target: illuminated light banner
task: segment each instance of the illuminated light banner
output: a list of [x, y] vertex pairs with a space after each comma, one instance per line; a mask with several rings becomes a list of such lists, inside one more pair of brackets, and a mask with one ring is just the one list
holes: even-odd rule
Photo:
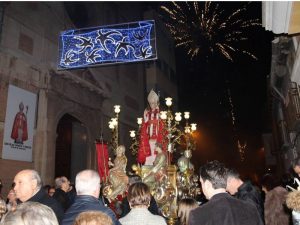
[[120, 24], [93, 28], [87, 28], [75, 30], [70, 30], [61, 32], [59, 40], [59, 60], [58, 69], [68, 69], [110, 64], [132, 62], [149, 60], [153, 60], [157, 58], [156, 48], [155, 27], [155, 22], [151, 20], [149, 21], [142, 21], [124, 24]]

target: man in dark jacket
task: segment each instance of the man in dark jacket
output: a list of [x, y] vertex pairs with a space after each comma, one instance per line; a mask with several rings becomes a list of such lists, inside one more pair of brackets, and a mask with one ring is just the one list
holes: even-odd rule
[[62, 177], [57, 177], [55, 180], [55, 188], [56, 186], [55, 192], [53, 196], [58, 202], [60, 202], [64, 210], [64, 213], [70, 206], [70, 201], [67, 192], [69, 191], [70, 187], [70, 183], [68, 179], [64, 176], [60, 176]]
[[42, 185], [41, 179], [37, 171], [28, 169], [27, 170], [23, 170], [18, 173], [15, 177], [14, 179], [15, 187], [14, 185], [14, 190], [18, 199], [22, 202], [26, 202], [30, 201], [34, 202], [38, 202], [47, 206], [51, 208], [54, 212], [59, 222], [62, 220], [63, 216], [63, 210], [61, 206], [56, 200], [52, 198], [43, 190]]
[[263, 224], [255, 207], [247, 202], [234, 198], [227, 193], [225, 189], [226, 187], [227, 170], [223, 164], [217, 161], [212, 161], [200, 168], [200, 180], [202, 187], [203, 192], [206, 197], [209, 201], [197, 208], [191, 211], [189, 217], [189, 225], [258, 225], [263, 225]]
[[74, 202], [66, 212], [62, 221], [62, 225], [72, 225], [76, 217], [82, 212], [93, 210], [94, 211], [100, 211], [108, 215], [112, 220], [114, 225], [121, 225], [112, 210], [105, 206], [104, 206], [102, 202], [98, 200], [98, 198], [100, 191], [100, 178], [97, 172], [93, 170], [83, 170], [77, 174], [75, 182], [76, 192], [77, 190], [77, 195], [75, 198]]
[[227, 185], [226, 190], [232, 195], [237, 198], [248, 202], [254, 205], [258, 211], [261, 218], [264, 222], [264, 205], [261, 193], [252, 185], [250, 181], [242, 181], [239, 174], [236, 170], [232, 169], [228, 169], [227, 172]]

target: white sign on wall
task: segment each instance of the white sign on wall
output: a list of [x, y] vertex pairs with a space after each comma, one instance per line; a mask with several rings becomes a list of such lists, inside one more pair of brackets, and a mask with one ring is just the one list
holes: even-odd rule
[[34, 130], [35, 118], [37, 95], [33, 93], [9, 84], [7, 103], [5, 122], [2, 155], [2, 159], [7, 159], [25, 161], [31, 162], [32, 160], [33, 134]]

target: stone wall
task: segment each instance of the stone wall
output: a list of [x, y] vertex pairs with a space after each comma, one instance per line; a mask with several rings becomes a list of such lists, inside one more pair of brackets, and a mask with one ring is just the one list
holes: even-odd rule
[[[2, 155], [3, 135], [4, 130], [8, 88], [9, 83], [38, 95], [37, 112], [36, 117], [37, 121], [33, 141], [33, 162], [25, 162], [0, 159], [0, 177], [4, 185], [3, 194], [5, 195], [10, 187], [16, 173], [22, 169], [31, 168], [36, 169], [41, 175], [44, 184], [53, 184], [55, 169], [56, 130], [60, 119], [67, 113], [78, 119], [87, 129], [87, 167], [97, 169], [94, 141], [103, 132], [105, 141], [110, 139], [110, 133], [107, 122], [113, 114], [113, 105], [120, 104], [122, 108], [120, 119], [121, 144], [128, 146], [130, 141], [128, 131], [137, 127], [135, 118], [141, 115], [144, 109], [144, 64], [132, 64], [67, 71], [56, 71], [56, 63], [58, 52], [58, 47], [57, 43], [59, 32], [68, 28], [74, 28], [68, 17], [62, 4], [58, 2], [47, 3], [37, 2], [11, 2], [5, 9], [2, 38], [0, 42], [0, 156]], [[113, 8], [105, 10], [114, 10]]]

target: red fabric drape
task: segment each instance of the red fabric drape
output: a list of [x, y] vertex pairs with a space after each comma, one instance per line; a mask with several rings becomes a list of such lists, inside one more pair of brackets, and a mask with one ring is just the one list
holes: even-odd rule
[[[147, 157], [151, 155], [151, 151], [149, 143], [149, 136], [147, 133], [148, 123], [146, 123], [143, 121], [140, 132], [140, 136], [139, 147], [137, 157], [137, 162], [141, 164], [144, 164], [146, 160], [146, 156]], [[157, 123], [158, 128], [158, 132], [156, 135], [156, 142], [161, 144], [162, 146], [162, 150], [166, 152], [167, 150], [167, 143], [165, 140], [168, 134], [168, 133], [165, 129], [165, 124], [162, 120], [158, 120]], [[155, 154], [157, 153], [155, 152], [154, 152]]]
[[101, 181], [103, 181], [105, 182], [107, 178], [109, 170], [108, 163], [109, 159], [108, 148], [107, 144], [98, 142], [96, 142], [97, 158], [98, 168], [98, 172], [101, 179]]

